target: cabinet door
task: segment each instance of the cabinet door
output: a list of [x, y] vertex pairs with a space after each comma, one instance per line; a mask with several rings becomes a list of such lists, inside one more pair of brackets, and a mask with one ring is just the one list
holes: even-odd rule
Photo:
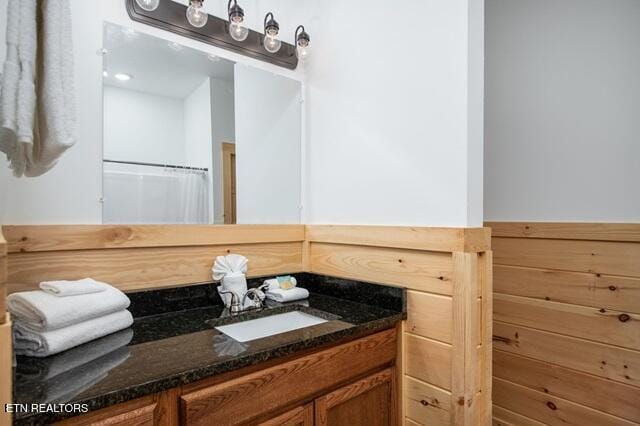
[[259, 426], [313, 426], [313, 414], [314, 412], [313, 403], [311, 403], [306, 405], [298, 407], [266, 421], [259, 423]]
[[397, 421], [397, 411], [395, 369], [390, 368], [348, 385], [317, 399], [315, 403], [315, 422], [317, 426], [382, 426], [395, 425]]

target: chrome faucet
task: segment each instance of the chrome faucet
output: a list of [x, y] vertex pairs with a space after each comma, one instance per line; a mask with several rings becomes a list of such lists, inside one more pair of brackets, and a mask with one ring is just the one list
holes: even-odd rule
[[229, 309], [232, 314], [236, 314], [242, 311], [243, 306], [241, 305], [240, 298], [236, 292], [229, 290], [222, 290], [222, 289], [218, 291], [221, 295], [226, 294], [230, 294], [231, 296], [231, 302], [229, 308]]
[[[252, 288], [247, 291], [242, 298], [235, 292], [230, 290], [220, 290], [219, 294], [231, 294], [231, 302], [229, 308], [230, 314], [236, 314], [246, 310], [263, 308], [263, 301], [265, 297], [264, 293], [262, 290], [263, 286], [256, 288]], [[253, 302], [253, 305], [245, 308], [246, 304], [247, 298]]]

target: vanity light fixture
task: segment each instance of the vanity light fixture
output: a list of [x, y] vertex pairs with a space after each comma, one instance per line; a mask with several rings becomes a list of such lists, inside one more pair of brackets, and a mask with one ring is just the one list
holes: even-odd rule
[[308, 34], [305, 30], [303, 25], [299, 25], [295, 32], [296, 54], [299, 60], [303, 62], [308, 58], [309, 52], [310, 38]]
[[[203, 6], [205, 0], [124, 0], [129, 16], [132, 20], [164, 30], [262, 61], [293, 70], [309, 55], [310, 36], [300, 24], [294, 34], [294, 43], [289, 43], [282, 40], [279, 25], [271, 11], [264, 16], [264, 32], [249, 29], [243, 8], [239, 4], [240, 0], [227, 0], [227, 16], [208, 15]], [[152, 7], [157, 8], [152, 11], [146, 10]], [[171, 46], [177, 51], [177, 46]]]
[[275, 53], [279, 50], [281, 46], [281, 42], [278, 38], [279, 28], [279, 24], [275, 21], [274, 16], [272, 12], [268, 12], [265, 16], [264, 21], [264, 32], [263, 45], [265, 50], [271, 53]]
[[153, 11], [157, 9], [159, 5], [159, 0], [135, 0], [138, 6], [145, 10], [146, 11]]
[[237, 0], [229, 0], [228, 5], [228, 16], [229, 22], [228, 27], [230, 36], [235, 40], [241, 42], [247, 39], [249, 34], [249, 30], [244, 24], [244, 12], [242, 8], [237, 4]]
[[190, 0], [188, 9], [187, 7], [186, 15], [188, 22], [193, 26], [197, 28], [203, 27], [207, 22], [208, 18], [208, 14], [202, 10], [203, 2], [205, 0]]
[[116, 73], [114, 76], [117, 80], [122, 81], [127, 81], [131, 80], [132, 76], [130, 74], [122, 73]]

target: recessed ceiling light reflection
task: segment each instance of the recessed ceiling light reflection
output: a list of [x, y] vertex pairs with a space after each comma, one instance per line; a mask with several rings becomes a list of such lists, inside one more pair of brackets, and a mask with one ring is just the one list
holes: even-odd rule
[[114, 75], [115, 78], [120, 81], [128, 81], [132, 79], [132, 77], [130, 74], [122, 73], [118, 73]]

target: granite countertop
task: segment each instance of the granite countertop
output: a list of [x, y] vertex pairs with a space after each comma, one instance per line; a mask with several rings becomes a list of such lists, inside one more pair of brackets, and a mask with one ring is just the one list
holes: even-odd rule
[[[90, 411], [209, 377], [310, 349], [349, 340], [391, 327], [406, 317], [406, 298], [404, 289], [309, 274], [295, 274], [300, 285], [311, 292], [308, 300], [283, 304], [269, 301], [268, 306], [259, 311], [251, 311], [232, 316], [224, 309], [213, 285], [202, 285], [129, 294], [135, 319], [132, 327], [48, 358], [18, 357], [14, 375], [14, 403], [19, 404], [47, 403], [58, 404], [87, 404]], [[216, 330], [216, 326], [296, 310], [324, 318], [327, 322], [309, 327], [242, 343], [238, 342]], [[15, 424], [47, 424], [70, 415], [63, 413], [14, 413]], [[262, 281], [252, 280], [249, 286], [255, 286]]]

